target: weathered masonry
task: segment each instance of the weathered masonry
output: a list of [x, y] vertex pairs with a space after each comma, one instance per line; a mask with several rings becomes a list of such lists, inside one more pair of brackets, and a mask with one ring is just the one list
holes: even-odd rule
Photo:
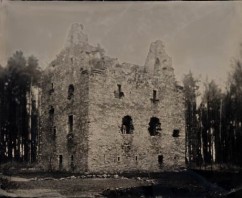
[[43, 81], [41, 127], [39, 155], [39, 161], [45, 169], [73, 171], [80, 172], [112, 172], [135, 171], [157, 171], [176, 168], [185, 167], [185, 134], [184, 101], [182, 88], [176, 84], [174, 70], [171, 65], [171, 58], [166, 54], [162, 41], [155, 41], [151, 45], [144, 67], [127, 63], [120, 64], [117, 59], [108, 57], [100, 46], [95, 47], [88, 44], [87, 35], [83, 33], [83, 26], [79, 24], [73, 24], [71, 28], [66, 46], [52, 63], [46, 69]]

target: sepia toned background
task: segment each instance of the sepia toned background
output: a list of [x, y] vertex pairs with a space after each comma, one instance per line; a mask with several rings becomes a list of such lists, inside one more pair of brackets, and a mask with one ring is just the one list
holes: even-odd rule
[[197, 77], [201, 74], [201, 79], [214, 79], [223, 86], [226, 80], [227, 73], [230, 69], [231, 59], [238, 56], [240, 43], [242, 39], [242, 3], [233, 1], [231, 2], [116, 2], [31, 2], [3, 1], [0, 5], [0, 64], [5, 66], [7, 59], [15, 50], [20, 49], [27, 55], [33, 54], [37, 57], [42, 68], [46, 67], [64, 45], [66, 34], [71, 24], [75, 22], [81, 23], [85, 26], [85, 31], [89, 36], [89, 43], [96, 45], [98, 42], [106, 51], [107, 55], [114, 57], [119, 57], [119, 62], [130, 62], [136, 64], [143, 65], [148, 51], [149, 44], [153, 41], [159, 39], [164, 42], [168, 53], [172, 58], [177, 78], [179, 80], [191, 69]]

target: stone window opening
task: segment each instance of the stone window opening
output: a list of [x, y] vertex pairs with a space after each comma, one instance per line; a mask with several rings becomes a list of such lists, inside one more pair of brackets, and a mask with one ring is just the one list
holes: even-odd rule
[[72, 170], [74, 169], [74, 157], [75, 156], [71, 155], [71, 161], [70, 165]]
[[160, 69], [160, 62], [159, 58], [156, 58], [154, 66], [154, 75], [157, 75]]
[[53, 140], [57, 139], [56, 138], [56, 126], [54, 126], [53, 129]]
[[49, 107], [49, 114], [54, 114], [54, 109], [52, 105]]
[[149, 126], [148, 130], [150, 134], [150, 136], [154, 136], [159, 135], [162, 129], [161, 128], [161, 124], [159, 118], [155, 117], [151, 117], [150, 119]]
[[117, 157], [117, 162], [120, 162], [120, 156]]
[[73, 98], [74, 96], [74, 86], [72, 83], [70, 86], [69, 84], [68, 91], [68, 98], [67, 96], [68, 100], [69, 100]]
[[159, 58], [156, 58], [155, 64], [158, 65], [160, 65], [160, 61]]
[[163, 155], [158, 155], [158, 161], [159, 165], [162, 165], [163, 163]]
[[63, 156], [61, 155], [59, 155], [59, 168], [62, 168], [63, 162]]
[[121, 99], [123, 96], [124, 98], [124, 92], [122, 92], [122, 89], [121, 84], [117, 84], [118, 88], [118, 91], [114, 91], [115, 97]]
[[153, 90], [153, 98], [150, 100], [154, 103], [156, 103], [160, 100], [158, 99], [157, 98], [157, 90]]
[[127, 115], [128, 116], [124, 116], [122, 120], [122, 124], [121, 129], [122, 134], [132, 134], [134, 130], [133, 122], [131, 116]]
[[179, 132], [180, 134], [180, 130], [178, 129], [174, 129], [173, 132], [172, 136], [175, 137], [179, 137], [180, 136]]
[[136, 154], [135, 159], [136, 163], [138, 160], [138, 156]]
[[53, 106], [50, 106], [49, 109], [49, 116], [50, 122], [53, 122], [54, 120], [54, 110]]
[[50, 96], [54, 91], [54, 84], [52, 82], [51, 85], [49, 92]]
[[131, 150], [131, 146], [129, 144], [125, 144], [123, 147], [123, 148], [125, 152], [129, 152]]
[[73, 115], [69, 115], [68, 118], [68, 133], [72, 133], [73, 131]]

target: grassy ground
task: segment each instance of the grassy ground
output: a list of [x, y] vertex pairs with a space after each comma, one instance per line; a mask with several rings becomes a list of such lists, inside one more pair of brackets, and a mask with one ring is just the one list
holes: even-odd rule
[[[16, 195], [19, 197], [113, 197], [180, 197], [220, 197], [226, 191], [203, 177], [195, 172], [191, 171], [182, 171], [178, 172], [165, 172], [157, 174], [125, 174], [117, 177], [111, 174], [110, 178], [101, 178], [103, 175], [88, 175], [90, 176], [79, 175], [71, 176], [67, 173], [33, 173], [35, 172], [27, 173], [19, 173], [11, 174], [11, 176], [7, 176], [7, 179], [14, 184], [5, 190]], [[95, 177], [93, 178], [87, 178], [89, 177]]]
[[[0, 165], [0, 197], [86, 197], [84, 198], [92, 197], [148, 197], [216, 197], [224, 197], [235, 188], [240, 193], [239, 197], [242, 197], [242, 172], [234, 172], [202, 170], [189, 171], [185, 170], [169, 172], [153, 173], [124, 173], [121, 175], [89, 175], [75, 174], [74, 177], [72, 173], [54, 172], [37, 172], [38, 169], [34, 167], [30, 167], [13, 163]], [[238, 197], [238, 192], [237, 194], [233, 193], [230, 197]]]
[[120, 179], [108, 178], [104, 179], [96, 178], [84, 178], [86, 179], [76, 178], [78, 179], [49, 180], [35, 181], [27, 182], [23, 182], [20, 184], [18, 189], [26, 190], [27, 189], [53, 189], [60, 193], [61, 195], [69, 197], [81, 197], [79, 196], [86, 197], [84, 196], [91, 197], [97, 195], [102, 192], [108, 188], [116, 189], [117, 188], [122, 188], [135, 187], [139, 186], [146, 185], [143, 181], [138, 181], [134, 179]]
[[18, 188], [12, 188], [8, 189], [8, 192], [14, 193], [20, 196], [27, 195], [31, 197], [59, 197], [56, 195], [67, 197], [91, 197], [100, 196], [101, 193], [108, 188], [112, 189], [123, 188], [135, 187], [147, 185], [147, 182], [143, 181], [139, 181], [135, 179], [127, 179], [117, 178], [119, 179], [111, 178], [87, 178], [83, 179], [79, 178], [71, 179], [67, 178], [55, 179], [49, 177], [45, 179], [33, 181], [34, 180], [24, 181], [26, 180], [21, 181], [20, 177], [15, 177], [11, 180], [17, 184]]

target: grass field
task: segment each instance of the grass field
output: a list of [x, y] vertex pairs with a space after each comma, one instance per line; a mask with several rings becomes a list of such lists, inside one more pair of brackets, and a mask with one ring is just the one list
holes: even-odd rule
[[[231, 185], [227, 190], [225, 185], [222, 187], [216, 184], [221, 184], [222, 181], [229, 181], [228, 174], [216, 173], [218, 174], [223, 174], [220, 176], [215, 173], [210, 174], [208, 173], [202, 173], [198, 174], [193, 171], [182, 171], [178, 172], [164, 172], [156, 174], [134, 174], [126, 175], [106, 175], [104, 179], [102, 175], [74, 175], [59, 173], [20, 173], [9, 176], [1, 175], [8, 180], [9, 184], [4, 192], [11, 193], [8, 197], [88, 197], [165, 197], [224, 197], [232, 189]], [[233, 177], [234, 187], [240, 185], [241, 181], [239, 181], [240, 175], [237, 176], [233, 175]], [[237, 182], [235, 185], [235, 177]]]

